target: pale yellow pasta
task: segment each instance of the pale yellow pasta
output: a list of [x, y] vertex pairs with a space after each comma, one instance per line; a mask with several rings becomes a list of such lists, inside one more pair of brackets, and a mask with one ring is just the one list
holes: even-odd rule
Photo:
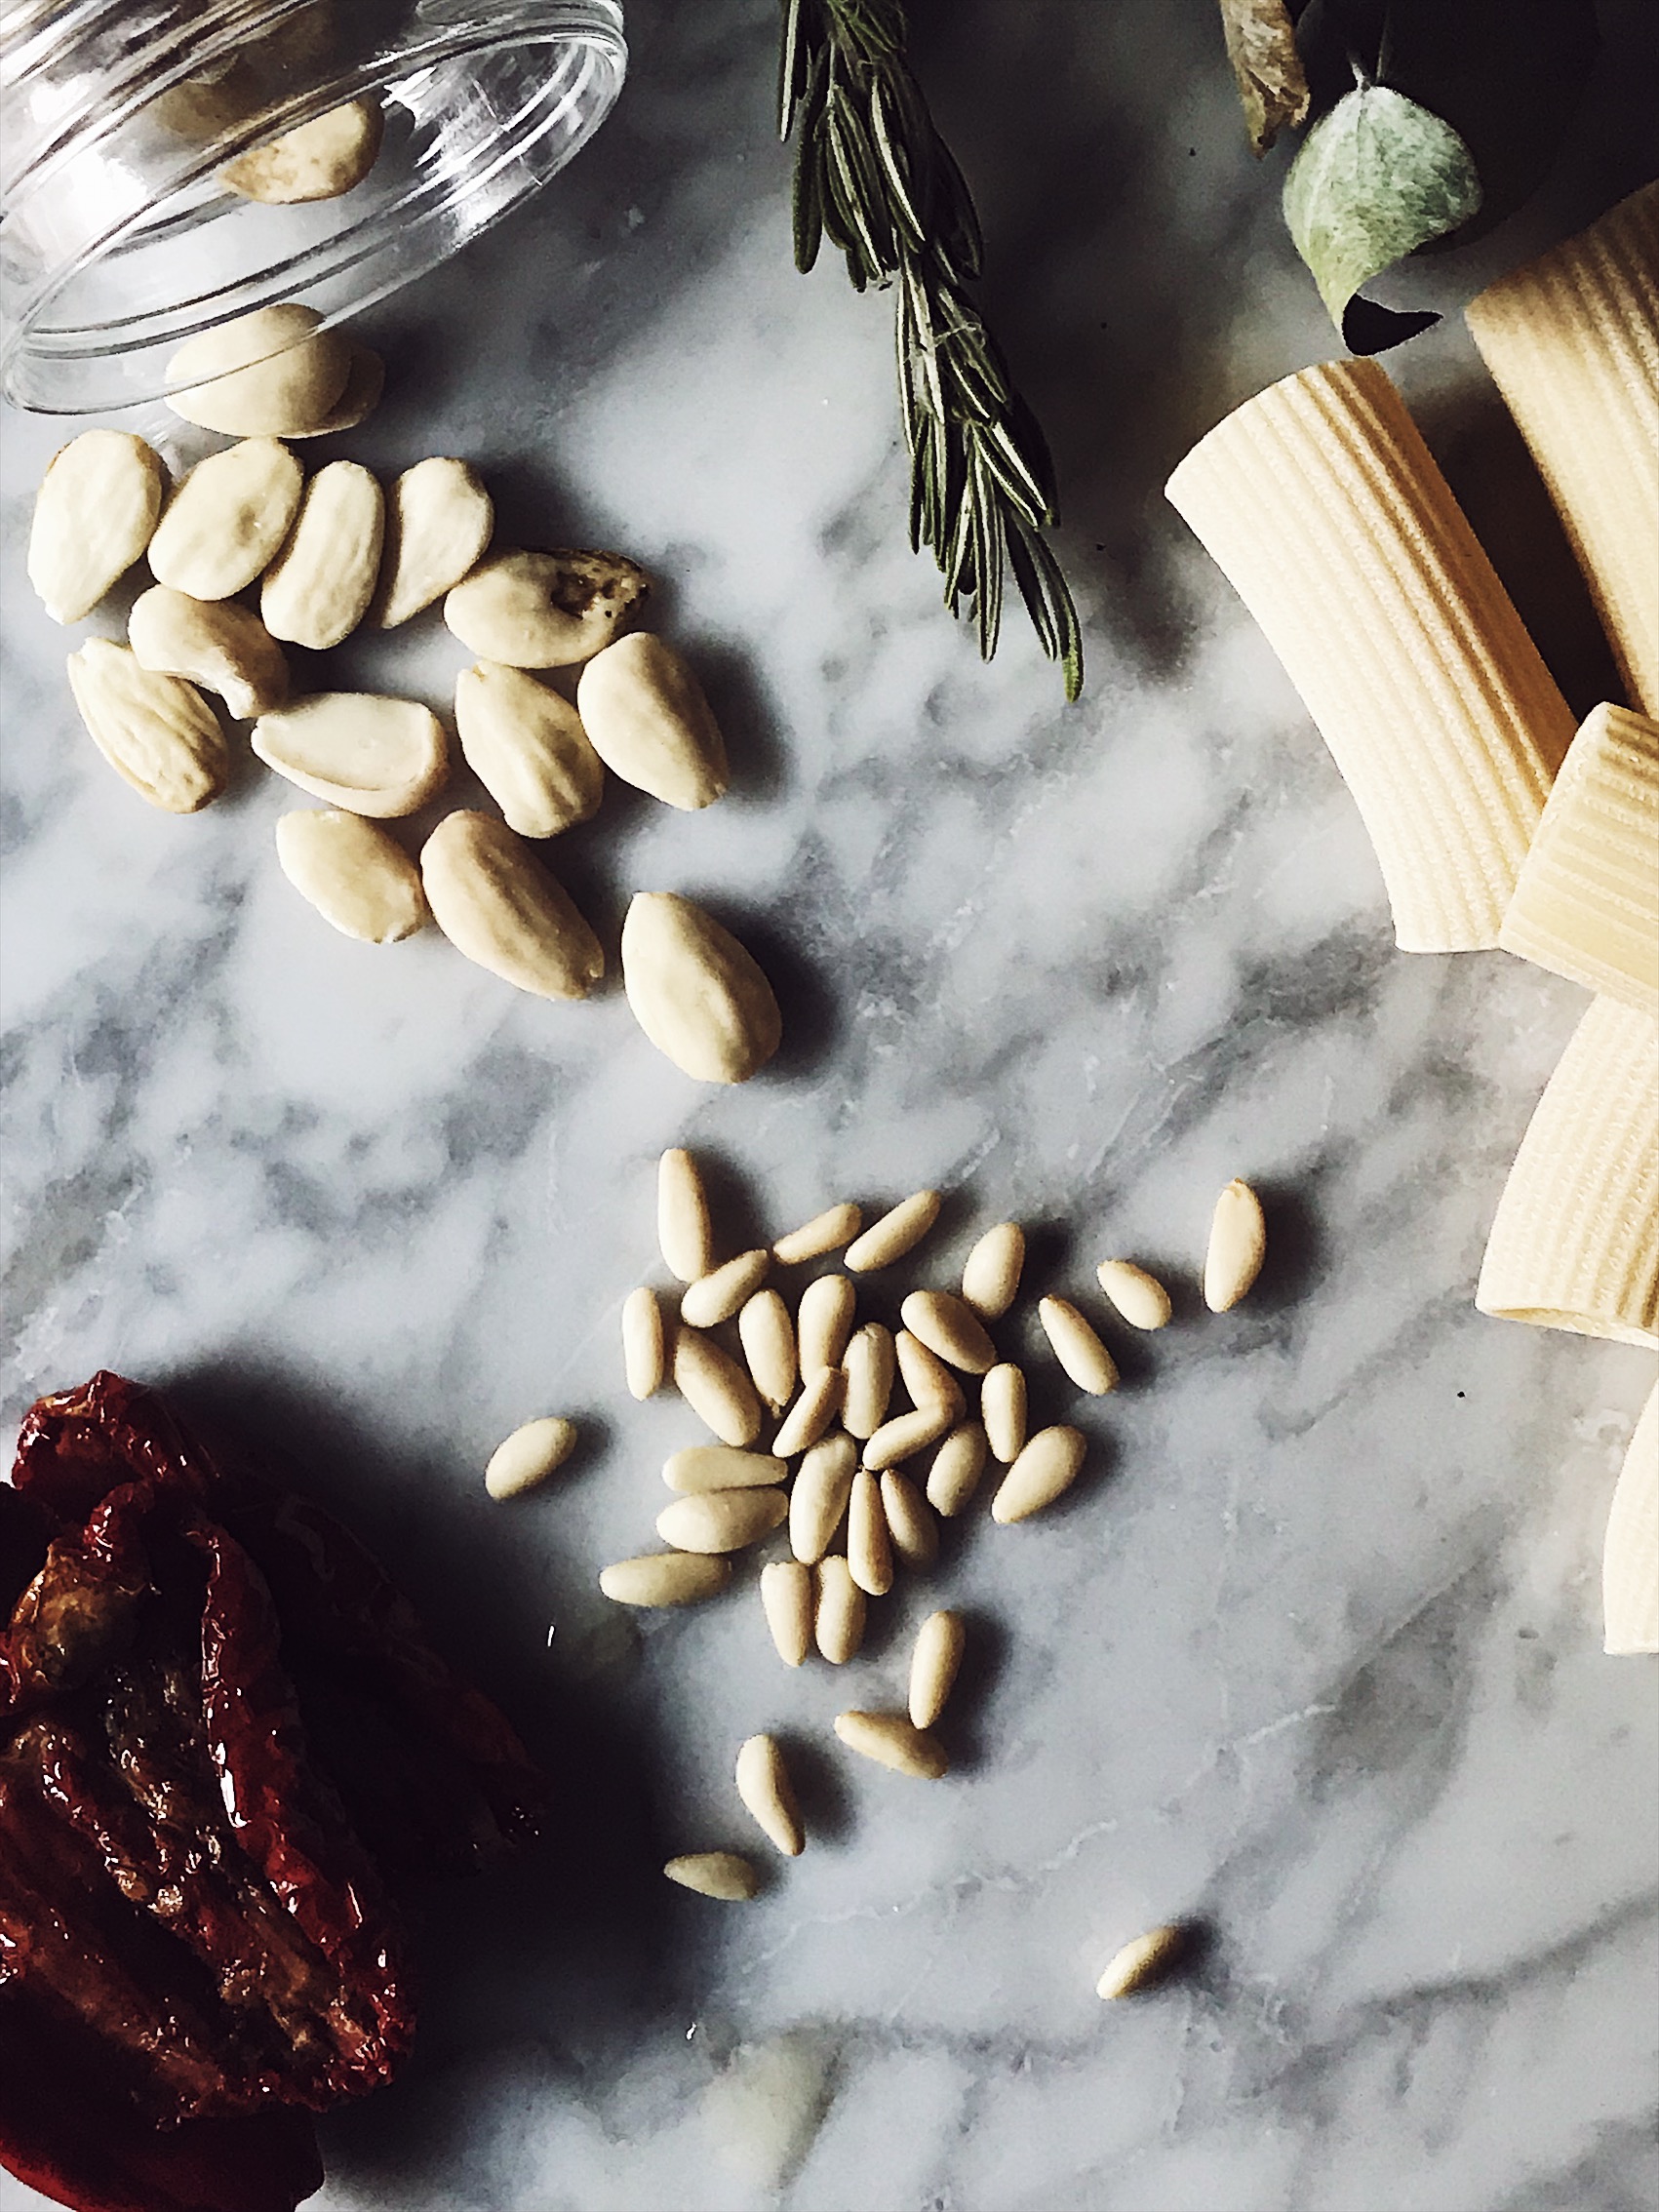
[[1648, 183], [1587, 229], [1485, 289], [1465, 310], [1472, 335], [1540, 470], [1597, 604], [1634, 704], [1659, 717], [1659, 186]]
[[1490, 1315], [1628, 1342], [1659, 1344], [1659, 1030], [1647, 1016], [1609, 998], [1597, 998], [1584, 1015], [1535, 1110], [1502, 1194], [1481, 1272], [1476, 1304]]
[[1604, 1543], [1602, 1582], [1605, 1651], [1614, 1655], [1659, 1652], [1659, 1390], [1657, 1386], [1649, 1395], [1630, 1442], [1611, 1505]]
[[1187, 455], [1168, 482], [1167, 494], [1234, 584], [1289, 673], [1352, 791], [1377, 852], [1402, 949], [1437, 953], [1493, 946], [1558, 764], [1572, 737], [1573, 718], [1392, 383], [1372, 360], [1320, 365], [1280, 381], [1228, 416]]
[[1628, 709], [1604, 703], [1587, 717], [1560, 770], [1500, 932], [1500, 943], [1506, 950], [1656, 1017], [1659, 1013], [1659, 725]]

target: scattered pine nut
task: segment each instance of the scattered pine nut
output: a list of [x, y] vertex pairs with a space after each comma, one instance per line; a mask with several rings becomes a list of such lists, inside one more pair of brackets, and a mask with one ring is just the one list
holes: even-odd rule
[[670, 1551], [624, 1560], [605, 1568], [598, 1579], [601, 1592], [613, 1601], [637, 1607], [661, 1607], [700, 1601], [721, 1592], [731, 1579], [731, 1563], [724, 1558]]
[[917, 1410], [943, 1409], [950, 1411], [953, 1423], [961, 1420], [967, 1408], [962, 1384], [947, 1364], [906, 1328], [897, 1333], [894, 1346], [899, 1374]]
[[965, 1263], [962, 1281], [962, 1296], [983, 1320], [996, 1320], [1007, 1314], [1016, 1297], [1024, 1261], [1024, 1235], [1018, 1224], [1007, 1222], [994, 1226], [977, 1241]]
[[797, 1668], [804, 1663], [812, 1642], [814, 1615], [814, 1590], [811, 1569], [796, 1560], [764, 1565], [760, 1579], [760, 1592], [764, 1613], [776, 1649], [786, 1665]]
[[862, 1220], [861, 1209], [854, 1202], [845, 1202], [825, 1209], [801, 1227], [776, 1240], [771, 1248], [774, 1259], [781, 1265], [798, 1264], [839, 1249], [858, 1235]]
[[660, 1302], [652, 1288], [642, 1285], [631, 1292], [623, 1304], [621, 1324], [626, 1383], [632, 1397], [641, 1401], [651, 1398], [664, 1384], [667, 1368], [666, 1330]]
[[712, 1339], [691, 1327], [681, 1325], [675, 1332], [672, 1360], [673, 1382], [695, 1413], [727, 1444], [742, 1448], [755, 1443], [763, 1424], [762, 1404], [745, 1370]]
[[891, 1468], [880, 1476], [881, 1499], [892, 1553], [907, 1565], [915, 1569], [927, 1569], [936, 1561], [939, 1545], [938, 1526], [920, 1489], [909, 1478]]
[[985, 1431], [978, 1422], [968, 1422], [952, 1430], [940, 1445], [928, 1475], [926, 1487], [927, 1499], [941, 1516], [950, 1519], [967, 1507], [979, 1483], [989, 1450]]
[[941, 1405], [924, 1407], [889, 1419], [866, 1442], [862, 1455], [863, 1468], [875, 1474], [903, 1462], [943, 1436], [954, 1426], [960, 1408]]
[[1126, 1945], [1114, 1956], [1097, 1983], [1097, 1995], [1104, 1999], [1118, 1999], [1154, 1988], [1165, 1980], [1186, 1948], [1187, 1931], [1177, 1923], [1157, 1927]]
[[690, 1284], [681, 1299], [681, 1317], [686, 1323], [698, 1327], [712, 1327], [732, 1318], [764, 1282], [770, 1265], [770, 1253], [763, 1248], [742, 1252]]
[[1001, 1363], [986, 1373], [981, 1386], [981, 1419], [991, 1452], [1002, 1464], [1012, 1464], [1024, 1445], [1027, 1423], [1027, 1386], [1024, 1372], [1013, 1363]]
[[709, 1273], [713, 1263], [713, 1244], [708, 1203], [702, 1177], [691, 1153], [678, 1147], [665, 1152], [659, 1161], [657, 1217], [659, 1245], [665, 1265], [682, 1283], [691, 1284]]
[[1039, 1319], [1061, 1367], [1080, 1390], [1098, 1397], [1115, 1389], [1119, 1379], [1117, 1365], [1087, 1319], [1069, 1300], [1046, 1296], [1039, 1304]]
[[993, 1519], [1004, 1524], [1021, 1521], [1052, 1503], [1070, 1486], [1081, 1470], [1086, 1448], [1086, 1439], [1075, 1428], [1058, 1425], [1044, 1429], [1030, 1439], [997, 1489], [991, 1507]]
[[1147, 1271], [1130, 1261], [1110, 1259], [1098, 1264], [1096, 1275], [1099, 1285], [1121, 1318], [1134, 1327], [1149, 1331], [1164, 1327], [1171, 1318], [1171, 1301], [1166, 1287]]
[[895, 1361], [892, 1333], [880, 1323], [871, 1322], [858, 1328], [850, 1338], [842, 1365], [846, 1380], [843, 1420], [849, 1434], [862, 1442], [872, 1436], [885, 1418], [894, 1380]]
[[1216, 1202], [1210, 1229], [1204, 1272], [1204, 1297], [1210, 1312], [1228, 1311], [1244, 1297], [1257, 1279], [1266, 1253], [1266, 1226], [1259, 1199], [1247, 1183], [1236, 1178], [1227, 1185]]
[[805, 1836], [800, 1813], [780, 1747], [770, 1735], [760, 1734], [747, 1739], [740, 1748], [735, 1761], [735, 1783], [741, 1801], [770, 1841], [787, 1856], [797, 1856], [804, 1850]]
[[774, 1439], [773, 1449], [778, 1456], [788, 1458], [818, 1442], [840, 1409], [845, 1384], [840, 1366], [820, 1367], [802, 1387], [801, 1394], [781, 1424]]
[[949, 1292], [920, 1291], [912, 1293], [902, 1301], [901, 1315], [906, 1328], [927, 1348], [951, 1366], [968, 1373], [981, 1376], [997, 1363], [997, 1351], [975, 1312], [965, 1300]]
[[815, 1279], [803, 1292], [798, 1305], [797, 1331], [800, 1368], [804, 1378], [810, 1378], [818, 1368], [840, 1367], [849, 1339], [855, 1312], [856, 1292], [852, 1283], [844, 1275], [834, 1274]]
[[748, 1548], [781, 1525], [787, 1515], [787, 1500], [782, 1491], [773, 1487], [712, 1490], [680, 1498], [657, 1514], [656, 1530], [662, 1540], [679, 1550], [698, 1555], [722, 1555]]
[[866, 1468], [855, 1474], [849, 1501], [848, 1558], [850, 1571], [859, 1588], [871, 1596], [884, 1596], [891, 1589], [893, 1578], [892, 1547], [877, 1477]]
[[679, 1856], [665, 1863], [662, 1872], [668, 1879], [702, 1896], [722, 1901], [751, 1901], [762, 1887], [760, 1873], [751, 1862], [737, 1853], [711, 1851]]
[[684, 1447], [669, 1456], [662, 1469], [663, 1479], [668, 1487], [684, 1496], [783, 1483], [789, 1471], [782, 1458], [767, 1453], [718, 1444]]
[[901, 1774], [915, 1778], [932, 1780], [941, 1778], [949, 1769], [948, 1756], [936, 1739], [899, 1714], [852, 1710], [837, 1716], [833, 1724], [838, 1738], [855, 1752]]
[[789, 1523], [791, 1547], [797, 1560], [810, 1564], [822, 1560], [846, 1510], [856, 1467], [856, 1447], [852, 1438], [837, 1434], [809, 1448], [790, 1491]]
[[780, 1410], [794, 1393], [798, 1374], [797, 1351], [793, 1321], [779, 1292], [774, 1289], [760, 1289], [744, 1303], [737, 1317], [738, 1334], [752, 1379], [764, 1402], [775, 1411]]
[[577, 1433], [574, 1424], [562, 1417], [546, 1417], [531, 1421], [513, 1432], [494, 1452], [485, 1471], [485, 1488], [491, 1497], [501, 1501], [522, 1494], [541, 1484], [566, 1460], [574, 1444]]
[[940, 1718], [959, 1670], [966, 1642], [966, 1627], [961, 1615], [951, 1610], [938, 1610], [929, 1615], [920, 1627], [913, 1650], [909, 1679], [908, 1706], [911, 1723], [921, 1730], [932, 1727]]
[[915, 1247], [936, 1221], [943, 1202], [939, 1192], [923, 1189], [884, 1214], [848, 1246], [844, 1264], [855, 1274], [884, 1268]]
[[814, 1638], [819, 1654], [832, 1665], [843, 1665], [854, 1657], [862, 1644], [867, 1616], [866, 1593], [853, 1580], [848, 1559], [839, 1553], [821, 1558], [814, 1567]]

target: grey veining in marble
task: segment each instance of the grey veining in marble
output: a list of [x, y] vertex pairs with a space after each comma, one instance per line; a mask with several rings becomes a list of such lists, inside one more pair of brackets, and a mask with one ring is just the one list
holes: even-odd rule
[[[1158, 493], [1179, 454], [1231, 404], [1333, 345], [1240, 131], [1209, 8], [916, 5], [917, 59], [983, 206], [993, 314], [1056, 450], [1090, 663], [1085, 703], [1069, 711], [1015, 614], [988, 671], [905, 546], [887, 302], [789, 268], [786, 168], [770, 133], [773, 9], [635, 0], [633, 80], [603, 137], [544, 199], [367, 322], [394, 366], [386, 405], [343, 449], [387, 469], [435, 450], [473, 456], [499, 494], [504, 535], [626, 546], [666, 581], [659, 620], [702, 669], [731, 742], [732, 795], [693, 817], [616, 790], [554, 862], [611, 945], [632, 889], [683, 889], [741, 928], [777, 977], [789, 1033], [775, 1067], [730, 1094], [686, 1082], [645, 1044], [613, 983], [585, 1007], [516, 997], [428, 935], [384, 952], [336, 938], [277, 873], [271, 826], [293, 794], [253, 768], [200, 819], [153, 814], [109, 774], [78, 728], [20, 554], [32, 485], [59, 428], [12, 416], [4, 429], [6, 1415], [102, 1363], [157, 1380], [337, 1500], [521, 1723], [560, 1783], [561, 1833], [535, 1864], [430, 1901], [424, 2037], [401, 2084], [324, 2128], [335, 2212], [1635, 2212], [1654, 2195], [1656, 1676], [1599, 1652], [1600, 1533], [1651, 1356], [1479, 1318], [1471, 1288], [1506, 1166], [1582, 995], [1507, 958], [1396, 954], [1374, 861], [1335, 772], [1265, 644]], [[917, 1275], [947, 1284], [978, 1226], [1011, 1213], [1033, 1227], [1033, 1282], [1091, 1299], [1094, 1261], [1133, 1253], [1177, 1284], [1177, 1324], [1119, 1349], [1125, 1388], [1081, 1409], [1020, 1320], [1041, 1415], [1082, 1422], [1090, 1468], [1061, 1509], [1013, 1530], [970, 1514], [928, 1585], [901, 1584], [853, 1667], [781, 1669], [750, 1590], [687, 1616], [625, 1617], [597, 1595], [598, 1566], [652, 1543], [662, 1455], [696, 1433], [683, 1407], [623, 1395], [616, 1316], [653, 1259], [653, 1159], [681, 1141], [708, 1157], [732, 1249], [849, 1194], [878, 1204], [932, 1182], [950, 1202]], [[1578, 707], [1609, 681], [1582, 595], [1455, 318], [1393, 364]], [[930, 1788], [856, 1763], [828, 1734], [838, 1709], [895, 1697], [913, 1625], [939, 1601], [968, 1611], [972, 1654], [946, 1725], [956, 1771]], [[1452, 299], [1639, 178], [1639, 87], [1617, 58], [1600, 72], [1582, 147], [1520, 225], [1402, 280], [1397, 296]], [[654, 1870], [671, 1851], [753, 1842], [730, 1784], [736, 1743], [770, 1726], [797, 1759], [812, 1843], [741, 1910], [670, 1891]], [[1204, 1316], [1193, 1284], [1213, 1193], [1240, 1172], [1266, 1195], [1273, 1253], [1258, 1293], [1230, 1318]], [[588, 1441], [554, 1488], [506, 1509], [485, 1499], [479, 1470], [501, 1434], [542, 1410], [573, 1412]], [[1155, 1997], [1103, 2007], [1093, 1980], [1121, 1941], [1174, 1916], [1207, 1931], [1190, 1975]], [[434, 622], [335, 655], [342, 678], [445, 699], [461, 652]], [[1635, 6], [1609, 14], [1616, 58], [1640, 36]]]

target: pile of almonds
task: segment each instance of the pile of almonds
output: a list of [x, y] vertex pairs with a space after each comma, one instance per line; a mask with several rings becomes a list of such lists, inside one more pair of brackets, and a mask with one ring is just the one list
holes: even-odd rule
[[[657, 1225], [662, 1260], [681, 1285], [675, 1314], [669, 1295], [643, 1284], [625, 1300], [620, 1323], [627, 1389], [641, 1401], [671, 1383], [717, 1440], [673, 1452], [662, 1473], [673, 1499], [656, 1518], [665, 1548], [610, 1564], [598, 1580], [615, 1602], [651, 1608], [701, 1601], [729, 1588], [735, 1557], [785, 1529], [790, 1555], [761, 1567], [758, 1595], [779, 1657], [798, 1668], [813, 1653], [836, 1667], [853, 1660], [863, 1641], [869, 1604], [892, 1591], [901, 1568], [926, 1573], [938, 1558], [939, 1521], [967, 1510], [991, 1460], [1003, 1470], [990, 1501], [993, 1521], [1017, 1523], [1055, 1502], [1080, 1476], [1087, 1447], [1082, 1431], [1063, 1424], [1027, 1434], [1025, 1370], [1002, 1356], [990, 1330], [1015, 1308], [1024, 1265], [1024, 1233], [1011, 1221], [991, 1227], [969, 1251], [959, 1289], [911, 1288], [898, 1305], [899, 1329], [857, 1315], [859, 1284], [910, 1255], [939, 1218], [941, 1195], [921, 1190], [866, 1227], [857, 1204], [837, 1204], [767, 1247], [718, 1256], [704, 1181], [691, 1153], [671, 1149], [658, 1164]], [[959, 1613], [937, 1609], [923, 1621], [912, 1649], [906, 1709], [847, 1710], [833, 1723], [847, 1747], [904, 1775], [935, 1781], [948, 1771], [950, 1758], [935, 1732], [963, 1658], [966, 1629]], [[1236, 1179], [1215, 1205], [1202, 1283], [1213, 1312], [1229, 1310], [1253, 1284], [1265, 1255], [1265, 1223], [1255, 1192]], [[779, 1745], [761, 1734], [742, 1744], [734, 1770], [740, 1801], [780, 1852], [798, 1856], [807, 1837]], [[1056, 1363], [1081, 1392], [1101, 1397], [1117, 1387], [1118, 1367], [1091, 1320], [1070, 1299], [1042, 1297], [1037, 1315]], [[514, 1434], [492, 1460], [488, 1481], [494, 1495], [529, 1487], [559, 1465], [570, 1445], [570, 1424], [543, 1420]], [[1142, 1331], [1164, 1327], [1173, 1310], [1166, 1288], [1134, 1261], [1107, 1258], [1095, 1276], [1118, 1319]], [[740, 1855], [720, 1851], [676, 1857], [663, 1872], [711, 1897], [741, 1901], [759, 1893], [760, 1874]], [[817, 1274], [788, 1297], [772, 1279], [840, 1252], [843, 1270]], [[509, 1462], [526, 1476], [503, 1486], [498, 1473]]]
[[[338, 930], [374, 944], [402, 940], [432, 920], [464, 956], [519, 989], [557, 1000], [585, 998], [607, 968], [601, 941], [533, 847], [593, 816], [609, 771], [673, 808], [698, 811], [725, 794], [729, 771], [723, 735], [691, 668], [661, 637], [628, 629], [652, 589], [646, 571], [619, 553], [493, 547], [494, 502], [467, 461], [434, 455], [402, 472], [387, 490], [360, 463], [333, 459], [309, 477], [285, 439], [338, 427], [334, 397], [352, 349], [304, 307], [279, 305], [189, 340], [173, 367], [202, 380], [173, 399], [187, 418], [237, 437], [170, 488], [161, 455], [135, 433], [87, 431], [54, 456], [37, 495], [28, 552], [28, 576], [56, 621], [81, 621], [142, 557], [155, 580], [132, 605], [126, 645], [92, 637], [66, 664], [80, 717], [105, 759], [150, 804], [178, 814], [199, 811], [226, 788], [231, 754], [213, 693], [266, 766], [325, 806], [283, 815], [275, 832], [279, 863], [291, 883]], [[687, 1074], [715, 1084], [745, 1081], [775, 1052], [782, 1034], [777, 1001], [754, 958], [715, 918], [675, 893], [638, 893], [628, 909], [619, 944], [625, 995], [647, 1037]], [[451, 775], [451, 735], [419, 701], [336, 690], [292, 698], [285, 644], [327, 652], [362, 625], [394, 630], [441, 601], [447, 627], [477, 659], [456, 678], [454, 724], [461, 754], [500, 812], [451, 811], [412, 856], [381, 824], [431, 805]], [[578, 669], [573, 703], [538, 674]]]

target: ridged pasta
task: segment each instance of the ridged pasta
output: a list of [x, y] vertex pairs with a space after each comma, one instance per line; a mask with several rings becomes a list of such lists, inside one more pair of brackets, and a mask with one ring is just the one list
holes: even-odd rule
[[1597, 998], [1583, 1016], [1534, 1112], [1501, 1196], [1481, 1273], [1475, 1303], [1487, 1314], [1626, 1342], [1659, 1344], [1659, 1029], [1649, 1017], [1609, 998]]
[[1499, 935], [1506, 950], [1659, 1018], [1659, 725], [1628, 709], [1603, 703], [1583, 724], [1559, 772]]
[[1229, 415], [1185, 457], [1168, 482], [1166, 494], [1228, 576], [1284, 662], [1352, 791], [1378, 855], [1402, 950], [1439, 952], [1493, 947], [1555, 772], [1572, 737], [1573, 718], [1387, 375], [1372, 360], [1319, 365], [1281, 380]]
[[1617, 1655], [1659, 1652], [1659, 1388], [1650, 1393], [1630, 1442], [1610, 1509], [1603, 1553], [1602, 1585], [1605, 1651]]
[[1465, 310], [1471, 334], [1537, 464], [1591, 589], [1634, 704], [1659, 717], [1659, 186], [1657, 181], [1635, 193], [1586, 230], [1485, 289]]

